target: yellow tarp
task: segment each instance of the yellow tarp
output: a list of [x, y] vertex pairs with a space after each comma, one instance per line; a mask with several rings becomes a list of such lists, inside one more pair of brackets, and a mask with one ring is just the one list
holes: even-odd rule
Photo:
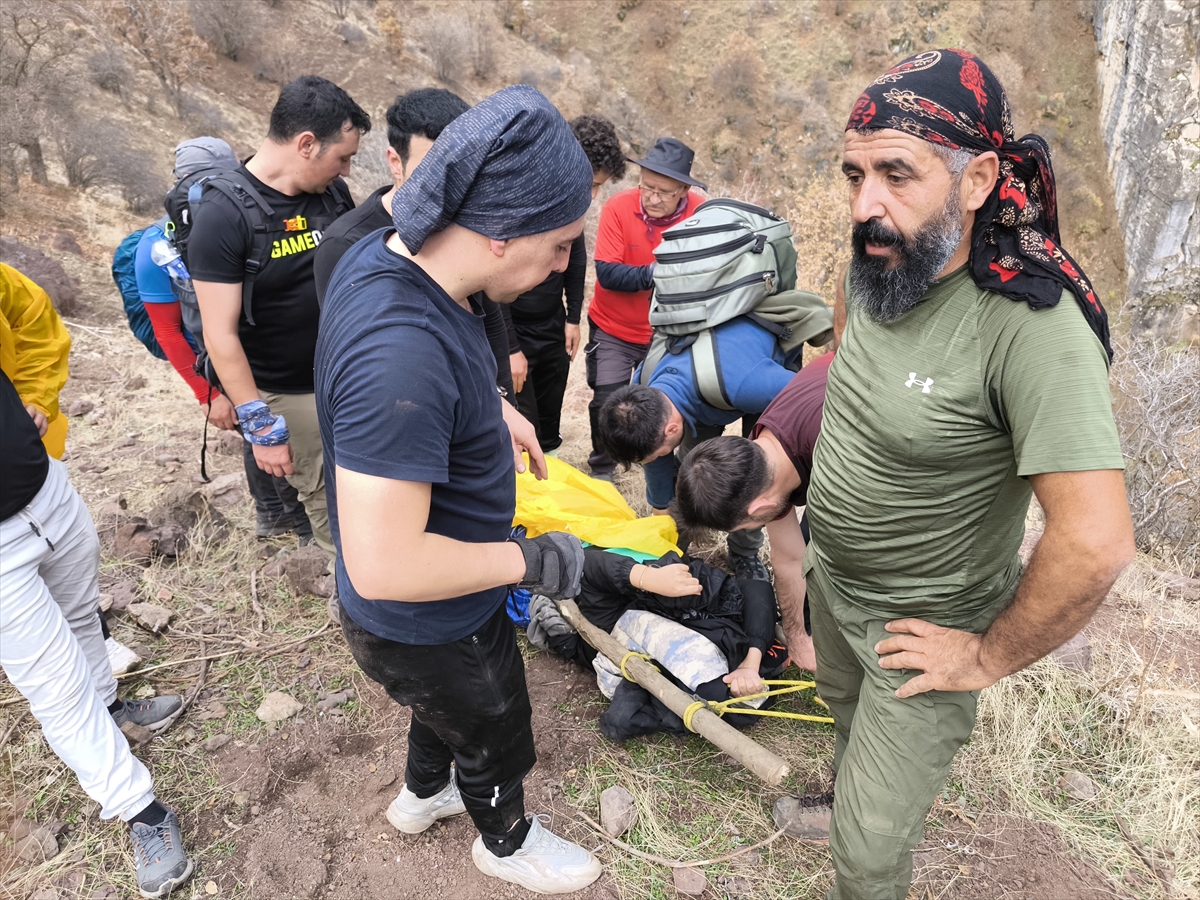
[[668, 516], [638, 517], [611, 483], [592, 478], [554, 457], [547, 457], [548, 479], [538, 482], [530, 471], [517, 475], [517, 498], [514, 525], [524, 525], [530, 538], [552, 531], [564, 531], [575, 535], [584, 542], [607, 548], [626, 548], [659, 557], [677, 548], [678, 535], [674, 521]]

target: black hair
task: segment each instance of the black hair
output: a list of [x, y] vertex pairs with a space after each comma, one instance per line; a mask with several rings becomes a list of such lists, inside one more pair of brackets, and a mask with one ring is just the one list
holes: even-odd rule
[[685, 527], [701, 527], [728, 532], [747, 519], [750, 503], [770, 487], [771, 477], [765, 452], [752, 440], [734, 436], [722, 436], [702, 442], [691, 451], [683, 462], [676, 480], [676, 508]]
[[667, 398], [660, 390], [643, 385], [633, 384], [621, 387], [605, 401], [599, 413], [598, 426], [600, 441], [614, 461], [627, 466], [646, 459], [661, 447], [665, 439], [664, 432], [670, 413]]
[[613, 125], [608, 119], [593, 115], [582, 115], [573, 120], [569, 124], [590, 162], [594, 173], [606, 172], [617, 182], [624, 177], [626, 170], [626, 161]]
[[459, 96], [448, 90], [440, 88], [423, 88], [399, 95], [386, 112], [389, 145], [395, 150], [403, 163], [407, 164], [410, 154], [410, 140], [413, 135], [420, 135], [434, 142], [452, 121], [470, 109], [469, 105]]
[[371, 127], [370, 116], [341, 88], [329, 80], [313, 75], [305, 75], [294, 80], [283, 87], [270, 115], [268, 138], [279, 143], [283, 143], [306, 131], [312, 132], [317, 141], [323, 144], [340, 142], [347, 122], [362, 134], [369, 132]]

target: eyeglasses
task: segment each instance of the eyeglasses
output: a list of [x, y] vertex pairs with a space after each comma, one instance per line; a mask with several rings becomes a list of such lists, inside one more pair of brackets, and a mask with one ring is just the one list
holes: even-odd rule
[[680, 193], [687, 189], [687, 185], [683, 185], [681, 188], [670, 191], [664, 191], [651, 188], [643, 184], [639, 184], [639, 189], [644, 196], [652, 197], [656, 197], [662, 200], [669, 200], [680, 195]]

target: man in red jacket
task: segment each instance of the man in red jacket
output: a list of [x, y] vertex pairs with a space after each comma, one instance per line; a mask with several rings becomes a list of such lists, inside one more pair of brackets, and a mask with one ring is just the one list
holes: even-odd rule
[[641, 168], [639, 186], [614, 195], [602, 209], [597, 233], [595, 253], [596, 285], [588, 312], [589, 342], [585, 348], [587, 381], [594, 394], [589, 406], [592, 446], [589, 464], [593, 477], [611, 480], [615, 465], [598, 439], [599, 412], [609, 394], [629, 383], [632, 372], [644, 359], [653, 335], [648, 319], [655, 248], [661, 243], [663, 231], [688, 217], [703, 200], [689, 185], [708, 190], [706, 185], [690, 177], [694, 151], [674, 138], [660, 138], [644, 160], [628, 159]]

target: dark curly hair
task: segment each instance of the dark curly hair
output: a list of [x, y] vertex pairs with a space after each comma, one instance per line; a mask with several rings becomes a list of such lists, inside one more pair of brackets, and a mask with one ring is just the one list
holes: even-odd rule
[[606, 172], [616, 181], [623, 179], [626, 171], [626, 161], [613, 125], [608, 119], [598, 116], [585, 114], [573, 119], [569, 124], [586, 155], [595, 173]]

